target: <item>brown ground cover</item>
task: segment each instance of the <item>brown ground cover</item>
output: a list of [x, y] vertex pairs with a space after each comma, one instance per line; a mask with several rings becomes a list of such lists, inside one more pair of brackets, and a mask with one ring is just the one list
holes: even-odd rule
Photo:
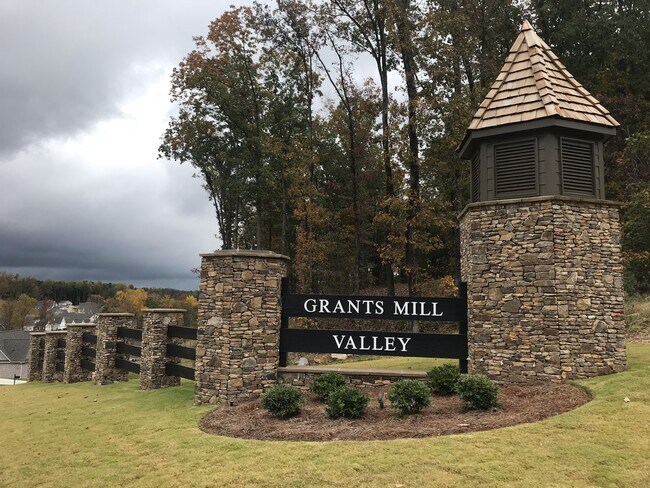
[[379, 391], [386, 393], [387, 389], [369, 388], [364, 390], [371, 398], [365, 416], [358, 420], [337, 419], [333, 420], [327, 417], [324, 404], [317, 401], [314, 395], [308, 394], [308, 401], [299, 416], [286, 420], [276, 419], [263, 409], [259, 400], [249, 402], [235, 407], [216, 410], [205, 416], [200, 423], [202, 430], [211, 434], [248, 439], [294, 441], [377, 440], [428, 437], [493, 429], [541, 420], [573, 409], [588, 402], [591, 398], [585, 390], [569, 384], [542, 384], [538, 385], [501, 387], [498, 399], [498, 408], [492, 411], [463, 411], [458, 397], [433, 397], [431, 405], [418, 414], [403, 417], [386, 402], [386, 408], [380, 409], [376, 399]]

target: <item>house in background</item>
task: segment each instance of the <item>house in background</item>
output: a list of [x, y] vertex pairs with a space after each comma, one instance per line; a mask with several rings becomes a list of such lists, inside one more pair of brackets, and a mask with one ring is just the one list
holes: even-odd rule
[[[50, 302], [47, 305], [47, 311], [48, 319], [45, 325], [39, 316], [35, 315], [28, 315], [23, 330], [30, 332], [38, 332], [56, 330], [66, 330], [68, 324], [94, 324], [96, 319], [102, 308], [102, 305], [92, 302], [83, 302], [78, 305], [74, 305], [70, 301]], [[41, 309], [43, 301], [37, 306]]]
[[12, 330], [8, 331], [0, 331], [0, 378], [13, 379], [15, 374], [22, 379], [27, 379], [29, 371], [28, 359], [29, 349], [29, 332], [18, 330]]

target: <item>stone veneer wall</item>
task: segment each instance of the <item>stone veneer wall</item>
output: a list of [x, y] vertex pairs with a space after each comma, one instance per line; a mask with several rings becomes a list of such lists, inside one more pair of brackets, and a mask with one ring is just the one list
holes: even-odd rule
[[63, 375], [63, 383], [72, 383], [91, 380], [93, 372], [85, 370], [81, 367], [82, 351], [82, 347], [84, 346], [83, 333], [92, 333], [96, 330], [94, 325], [87, 325], [67, 324], [66, 346], [65, 367]]
[[506, 382], [551, 381], [588, 377], [626, 370], [625, 331], [623, 309], [623, 288], [618, 205], [611, 202], [564, 197], [535, 197], [531, 198], [471, 204], [461, 216], [461, 247], [462, 275], [468, 286], [470, 372], [484, 374], [493, 379]]
[[184, 309], [143, 309], [142, 349], [140, 361], [140, 388], [146, 390], [170, 386], [176, 386], [180, 384], [180, 377], [165, 375], [165, 362], [180, 362], [177, 358], [166, 358], [166, 350], [167, 344], [172, 341], [167, 336], [168, 326], [184, 326]]
[[265, 389], [275, 383], [279, 359], [279, 336], [281, 308], [280, 304], [281, 280], [287, 273], [288, 258], [268, 251], [218, 251], [202, 255], [196, 358], [195, 404], [218, 403], [233, 405], [242, 400], [261, 395]]
[[29, 374], [28, 381], [42, 381], [42, 364], [39, 357], [40, 355], [40, 351], [44, 349], [44, 342], [45, 332], [34, 332], [30, 334], [29, 366]]
[[97, 335], [95, 366], [95, 371], [93, 375], [93, 379], [95, 383], [100, 385], [109, 384], [115, 381], [128, 381], [128, 372], [115, 367], [115, 360], [117, 356], [116, 345], [118, 341], [117, 332], [118, 327], [124, 327], [135, 328], [135, 315], [128, 313], [103, 313], [98, 316], [96, 324], [96, 337]]
[[58, 342], [59, 339], [65, 339], [66, 331], [48, 331], [45, 333], [44, 352], [42, 378], [42, 382], [47, 383], [49, 382], [62, 381], [64, 372], [56, 370], [57, 356], [57, 352], [59, 351]]
[[347, 368], [335, 368], [319, 366], [306, 367], [302, 366], [287, 366], [278, 369], [278, 383], [290, 384], [306, 391], [310, 388], [314, 381], [319, 375], [332, 372], [338, 372], [345, 376], [350, 384], [357, 387], [388, 387], [398, 380], [405, 379], [416, 379], [424, 381], [427, 376], [427, 372], [398, 370], [392, 371], [366, 370]]

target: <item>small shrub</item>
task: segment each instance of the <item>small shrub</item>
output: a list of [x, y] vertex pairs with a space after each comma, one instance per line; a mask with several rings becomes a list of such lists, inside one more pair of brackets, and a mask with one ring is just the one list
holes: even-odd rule
[[331, 418], [338, 418], [342, 417], [352, 419], [361, 418], [364, 414], [370, 399], [360, 389], [350, 386], [342, 386], [329, 394], [327, 402], [326, 411]]
[[457, 387], [457, 391], [463, 403], [464, 408], [468, 410], [487, 410], [496, 407], [498, 391], [498, 386], [486, 377], [482, 375], [468, 375], [459, 381]]
[[346, 379], [341, 373], [326, 373], [316, 377], [312, 385], [311, 389], [321, 401], [327, 401], [330, 394], [346, 384]]
[[280, 384], [272, 387], [268, 391], [262, 398], [262, 406], [270, 412], [274, 416], [282, 419], [291, 417], [299, 414], [301, 406], [306, 403], [306, 399], [299, 389], [289, 385]]
[[432, 368], [428, 373], [426, 382], [430, 389], [434, 394], [445, 395], [453, 395], [456, 391], [456, 386], [460, 378], [460, 370], [458, 366], [451, 364], [446, 364]]
[[402, 414], [410, 414], [418, 412], [430, 404], [430, 399], [431, 393], [425, 384], [417, 380], [399, 380], [393, 384], [388, 394], [389, 399], [392, 407], [399, 409]]

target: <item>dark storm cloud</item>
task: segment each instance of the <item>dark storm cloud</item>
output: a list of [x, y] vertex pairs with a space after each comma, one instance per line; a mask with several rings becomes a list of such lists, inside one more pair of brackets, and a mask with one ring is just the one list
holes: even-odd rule
[[[1, 192], [0, 197], [0, 270], [41, 278], [59, 279], [119, 281], [142, 285], [197, 288], [198, 282], [189, 270], [200, 265], [198, 252], [214, 250], [217, 243], [214, 237], [214, 218], [198, 181], [191, 178], [191, 169], [163, 161], [151, 163], [162, 167], [147, 167], [121, 168], [118, 179], [106, 180], [107, 174], [69, 159], [61, 160], [48, 154], [47, 150], [34, 149], [22, 154], [9, 165], [0, 165], [0, 179], [7, 188], [19, 188], [21, 193]], [[29, 179], [34, 170], [40, 177]]]
[[147, 82], [146, 75], [133, 68], [138, 65], [161, 61], [174, 66], [193, 47], [192, 36], [204, 34], [210, 21], [232, 2], [160, 0], [116, 1], [61, 0], [53, 1], [22, 0], [18, 1], [3, 0], [0, 4], [0, 140], [0, 155], [14, 151], [43, 137], [60, 135], [81, 130], [97, 119], [117, 114], [119, 101], [135, 88]]
[[[245, 2], [155, 0], [115, 1], [60, 0], [48, 2], [32, 0], [11, 1], [0, 0], [0, 270], [43, 279], [95, 280], [128, 282], [137, 285], [196, 288], [199, 280], [189, 271], [200, 264], [198, 253], [215, 250], [217, 229], [212, 209], [199, 180], [192, 178], [192, 167], [156, 159], [157, 146], [168, 116], [173, 110], [166, 95], [170, 71], [193, 46], [192, 36], [205, 34], [209, 23], [231, 5]], [[134, 100], [142, 106], [129, 107]]]

